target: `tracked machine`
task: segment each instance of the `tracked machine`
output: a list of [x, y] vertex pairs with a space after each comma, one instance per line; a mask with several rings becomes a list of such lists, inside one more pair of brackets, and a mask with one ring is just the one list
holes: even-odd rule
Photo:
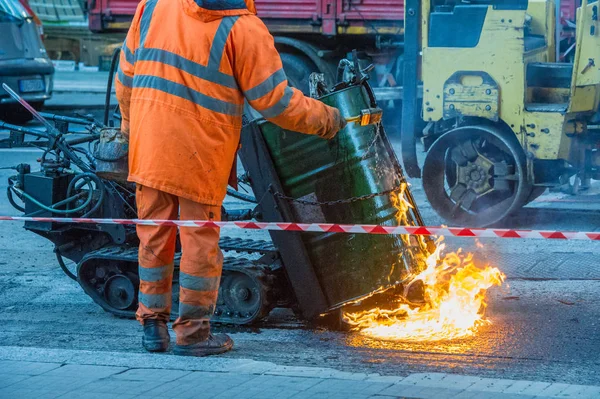
[[[250, 204], [246, 210], [223, 210], [223, 220], [255, 220], [272, 222], [359, 223], [395, 225], [400, 222], [420, 226], [422, 220], [406, 185], [401, 168], [377, 118], [380, 112], [367, 79], [367, 71], [361, 69], [356, 59], [340, 63], [341, 82], [329, 90], [319, 76], [314, 76], [312, 90], [323, 102], [336, 107], [352, 122], [331, 141], [284, 130], [262, 119], [245, 118], [240, 156], [245, 172], [241, 179], [253, 194], [246, 194], [230, 190], [230, 194]], [[220, 245], [225, 257], [218, 302], [213, 321], [238, 325], [253, 323], [265, 317], [274, 307], [292, 307], [302, 318], [310, 320], [381, 292], [409, 294], [405, 285], [424, 265], [433, 243], [422, 239], [384, 235], [289, 232], [270, 232], [270, 241], [231, 237], [223, 230]], [[38, 171], [33, 172], [30, 165], [16, 165], [17, 174], [10, 179], [8, 194], [11, 204], [26, 215], [78, 218], [136, 218], [134, 187], [110, 174], [126, 159], [126, 142], [120, 142], [118, 130], [90, 120], [32, 113], [46, 126], [45, 131], [4, 124], [0, 127], [41, 138], [31, 143], [43, 150]], [[138, 277], [138, 241], [133, 226], [86, 223], [49, 223], [25, 222], [25, 228], [51, 241], [60, 267], [104, 310], [120, 317], [133, 317], [137, 307]], [[389, 195], [401, 195], [413, 206], [399, 217]], [[87, 134], [72, 139], [69, 133], [69, 124], [85, 125]], [[178, 294], [178, 252], [176, 256], [173, 297], [176, 302]], [[74, 262], [77, 271], [70, 271], [66, 259]]]

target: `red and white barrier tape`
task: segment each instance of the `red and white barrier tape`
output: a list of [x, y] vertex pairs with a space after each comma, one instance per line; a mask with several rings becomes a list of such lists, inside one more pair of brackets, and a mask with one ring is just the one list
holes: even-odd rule
[[527, 230], [505, 229], [415, 226], [389, 226], [358, 224], [351, 225], [347, 224], [306, 223], [248, 222], [209, 221], [195, 220], [152, 220], [128, 219], [68, 218], [0, 216], [0, 221], [44, 222], [67, 223], [140, 225], [191, 227], [211, 227], [257, 230], [312, 232], [323, 233], [327, 232], [340, 233], [365, 234], [411, 235], [430, 236], [442, 236], [492, 238], [548, 239], [577, 240], [600, 241], [600, 232], [582, 232], [539, 230]]

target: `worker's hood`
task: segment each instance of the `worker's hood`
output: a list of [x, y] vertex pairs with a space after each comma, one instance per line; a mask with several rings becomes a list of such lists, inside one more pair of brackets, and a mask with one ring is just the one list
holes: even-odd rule
[[180, 0], [187, 14], [195, 17], [207, 22], [227, 16], [243, 15], [252, 14], [256, 14], [254, 0]]

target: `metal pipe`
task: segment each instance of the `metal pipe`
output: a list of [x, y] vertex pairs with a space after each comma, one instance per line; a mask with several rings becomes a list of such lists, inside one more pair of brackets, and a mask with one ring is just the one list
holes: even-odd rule
[[66, 144], [70, 145], [71, 146], [85, 143], [93, 141], [98, 140], [100, 136], [99, 134], [93, 134], [91, 135], [87, 135], [83, 137], [81, 137], [70, 139], [65, 139]]
[[46, 119], [49, 120], [69, 123], [81, 125], [88, 125], [94, 122], [93, 118], [88, 119], [71, 117], [48, 113], [40, 112], [40, 115]]
[[119, 57], [121, 50], [120, 48], [116, 48], [113, 53], [109, 70], [109, 74], [107, 84], [107, 89], [105, 99], [105, 105], [103, 121], [104, 125], [108, 125], [109, 114], [110, 108], [110, 100], [112, 92], [113, 81], [117, 66], [119, 65]]
[[20, 126], [14, 125], [1, 121], [0, 122], [0, 128], [6, 129], [7, 130], [31, 135], [40, 138], [49, 138], [50, 136], [45, 132], [37, 130], [27, 128]]
[[233, 188], [228, 187], [227, 190], [227, 194], [233, 197], [241, 200], [244, 201], [252, 203], [257, 203], [257, 201], [255, 197], [241, 193], [232, 189]]
[[[100, 135], [98, 134], [94, 134], [92, 135], [87, 135], [83, 137], [79, 137], [71, 139], [66, 139], [64, 140], [67, 145], [72, 146], [91, 142], [99, 139]], [[47, 146], [51, 143], [47, 141], [36, 141], [32, 142], [26, 142], [27, 145], [40, 147], [43, 146]]]
[[[92, 172], [93, 170], [74, 153], [70, 147], [65, 141], [61, 132], [60, 132], [47, 120], [28, 103], [5, 83], [3, 83], [2, 87], [11, 97], [17, 101], [34, 116], [34, 118], [43, 124], [46, 129], [47, 138], [50, 140], [55, 139], [54, 147], [63, 152], [66, 158], [67, 158], [85, 172]], [[35, 134], [40, 134], [36, 130]], [[55, 149], [53, 148], [48, 150]]]
[[560, 39], [562, 31], [562, 25], [560, 21], [560, 16], [561, 0], [555, 0], [555, 58], [555, 62], [560, 61]]

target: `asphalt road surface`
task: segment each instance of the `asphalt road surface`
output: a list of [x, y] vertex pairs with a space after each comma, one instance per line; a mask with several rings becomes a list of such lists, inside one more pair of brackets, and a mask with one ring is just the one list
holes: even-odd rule
[[[277, 310], [262, 324], [252, 328], [215, 327], [219, 331], [228, 331], [236, 342], [236, 349], [225, 356], [270, 361], [284, 365], [329, 367], [349, 371], [400, 375], [425, 371], [453, 372], [480, 376], [596, 385], [600, 383], [599, 330], [600, 266], [597, 261], [600, 250], [600, 242], [584, 242], [499, 240], [481, 240], [483, 248], [477, 247], [472, 239], [447, 239], [450, 248], [465, 247], [502, 269], [509, 278], [503, 286], [490, 291], [487, 315], [494, 323], [485, 327], [474, 337], [448, 342], [424, 344], [383, 342], [366, 338], [355, 332], [345, 333], [311, 327], [296, 319], [288, 310]], [[49, 242], [23, 229], [20, 223], [0, 222], [0, 353], [3, 346], [20, 346], [33, 348], [80, 349], [128, 353], [141, 351], [141, 328], [135, 321], [116, 318], [104, 312], [87, 297], [76, 283], [63, 275], [57, 265]], [[556, 226], [590, 230], [598, 230], [598, 207], [593, 194], [581, 199], [549, 193], [511, 222], [532, 228]], [[38, 153], [33, 150], [0, 150], [0, 167], [25, 162], [35, 163]], [[425, 201], [419, 182], [414, 181], [413, 190], [427, 223], [435, 225], [441, 223]], [[17, 215], [5, 199], [0, 198], [0, 214]], [[12, 171], [0, 170], [0, 194], [6, 191], [6, 179]], [[580, 210], [573, 212], [564, 209], [574, 206]]]
[[[229, 332], [236, 343], [235, 350], [224, 356], [269, 361], [283, 365], [328, 367], [355, 372], [374, 372], [391, 375], [403, 375], [416, 372], [449, 372], [489, 377], [600, 385], [600, 329], [598, 325], [600, 318], [600, 242], [577, 242], [546, 240], [481, 240], [448, 238], [447, 243], [450, 249], [464, 248], [480, 259], [500, 268], [509, 277], [503, 286], [490, 290], [487, 315], [494, 323], [484, 327], [473, 337], [449, 342], [414, 344], [371, 340], [356, 332], [338, 332], [310, 326], [297, 319], [287, 310], [275, 310], [264, 323], [251, 328], [237, 328], [217, 326], [215, 330]], [[77, 283], [66, 277], [58, 267], [49, 242], [23, 229], [20, 223], [0, 222], [0, 353], [3, 346], [62, 349], [83, 349], [96, 351], [141, 352], [141, 327], [134, 320], [118, 319], [104, 312], [87, 297]], [[556, 229], [595, 231], [600, 230], [600, 190], [595, 186], [590, 192], [578, 198], [549, 192], [503, 223], [504, 227]], [[73, 95], [73, 87], [64, 87], [50, 105], [69, 114], [78, 104], [99, 117], [101, 112], [90, 108], [103, 103], [101, 88], [105, 77], [98, 75], [92, 86], [74, 85], [81, 90]], [[0, 150], [0, 168], [27, 161], [33, 165], [40, 152], [30, 149]], [[427, 225], [442, 224], [425, 199], [420, 181], [412, 181], [412, 192]], [[18, 215], [5, 198], [6, 181], [13, 171], [0, 169], [0, 215]], [[265, 238], [265, 232], [236, 232], [248, 237]], [[239, 202], [228, 199], [226, 205], [239, 208]], [[72, 85], [70, 76], [65, 76], [64, 81]]]

